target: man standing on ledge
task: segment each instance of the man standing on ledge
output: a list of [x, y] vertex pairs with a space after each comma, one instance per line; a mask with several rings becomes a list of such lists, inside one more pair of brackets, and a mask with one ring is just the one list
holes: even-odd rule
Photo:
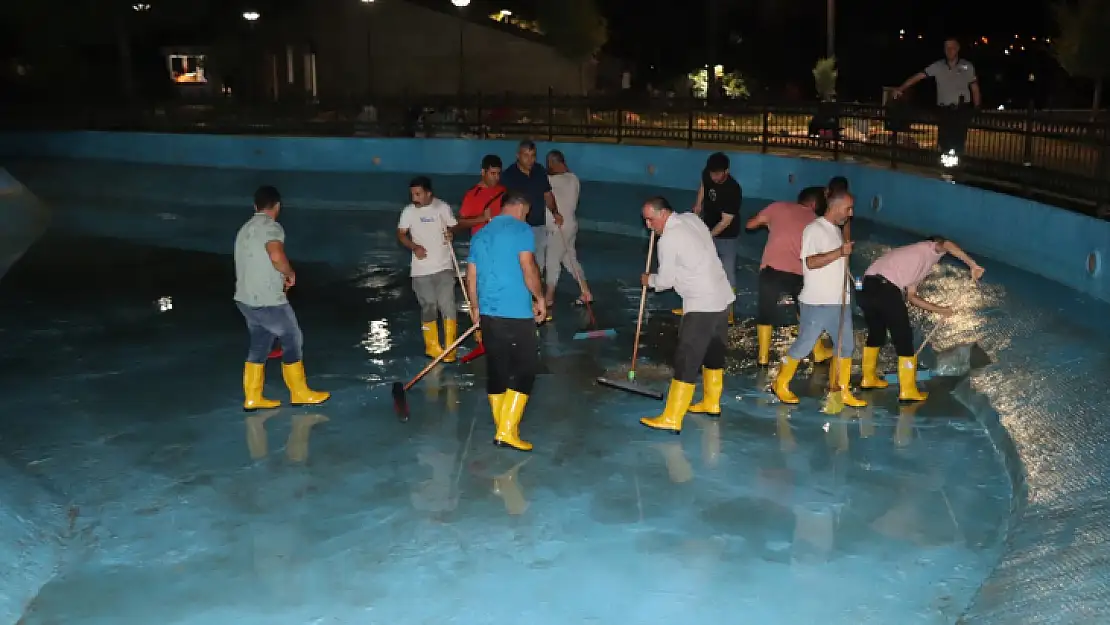
[[[438, 319], [442, 315], [444, 344], [451, 345], [457, 336], [456, 306], [454, 289], [457, 277], [452, 259], [450, 229], [458, 225], [449, 205], [434, 196], [431, 179], [421, 175], [409, 182], [411, 203], [402, 210], [398, 225], [397, 236], [400, 243], [412, 252], [411, 263], [412, 284], [421, 310], [422, 333], [427, 357], [435, 359], [443, 353], [439, 336]], [[444, 358], [444, 362], [454, 362], [455, 356], [453, 352]]]
[[[730, 175], [730, 160], [724, 153], [719, 152], [709, 155], [700, 183], [696, 200], [692, 210], [702, 217], [711, 234], [714, 246], [723, 266], [729, 283], [735, 294], [736, 284], [735, 274], [738, 237], [740, 233], [740, 212], [743, 196], [741, 185]], [[728, 324], [734, 323], [734, 305], [728, 307]]]
[[891, 94], [897, 99], [910, 87], [927, 78], [933, 78], [936, 83], [936, 102], [938, 109], [938, 146], [943, 156], [951, 151], [958, 157], [964, 153], [967, 131], [972, 111], [981, 105], [981, 95], [974, 66], [968, 61], [959, 57], [960, 45], [954, 37], [944, 41], [945, 58], [934, 62], [908, 79]]
[[281, 196], [274, 186], [262, 186], [254, 194], [254, 215], [237, 233], [234, 250], [236, 278], [235, 302], [246, 321], [250, 339], [243, 377], [245, 400], [242, 408], [247, 411], [279, 407], [280, 402], [263, 398], [264, 368], [276, 338], [282, 346], [282, 372], [293, 405], [321, 404], [330, 397], [330, 393], [313, 391], [307, 386], [302, 359], [303, 335], [285, 292], [296, 284], [296, 276], [284, 251], [285, 233], [277, 218], [281, 210]]
[[519, 437], [519, 425], [533, 387], [538, 368], [538, 346], [535, 325], [546, 318], [546, 307], [535, 256], [535, 240], [525, 221], [529, 208], [527, 198], [510, 190], [503, 196], [501, 216], [496, 217], [472, 239], [467, 270], [467, 284], [473, 305], [471, 319], [482, 328], [487, 359], [487, 392], [496, 429], [495, 444], [529, 452], [533, 446]]
[[[712, 238], [706, 224], [695, 214], [675, 214], [665, 197], [654, 197], [642, 207], [642, 216], [648, 227], [660, 236], [658, 246], [658, 273], [642, 274], [641, 285], [660, 291], [673, 288], [682, 299], [684, 312], [679, 331], [674, 363], [674, 378], [671, 382], [664, 413], [656, 417], [641, 419], [641, 423], [650, 428], [680, 433], [686, 411], [719, 417], [728, 330], [728, 310], [735, 298], [720, 259], [711, 244]], [[697, 404], [690, 406], [700, 368], [703, 380], [703, 400]]]
[[546, 267], [547, 223], [547, 211], [551, 212], [555, 224], [561, 226], [563, 222], [545, 168], [536, 162], [537, 157], [535, 143], [529, 140], [522, 140], [518, 146], [516, 162], [502, 172], [501, 182], [508, 190], [516, 192], [524, 196], [530, 206], [525, 222], [532, 228], [535, 245], [535, 258], [540, 267]]
[[[747, 222], [747, 229], [768, 228], [769, 234], [763, 253], [758, 280], [758, 312], [757, 316], [758, 364], [763, 367], [769, 364], [770, 347], [780, 298], [787, 293], [793, 299], [796, 310], [799, 305], [799, 298], [803, 286], [801, 252], [802, 232], [820, 214], [824, 214], [826, 204], [825, 189], [817, 186], [803, 189], [797, 199], [797, 203], [777, 202], [770, 204]], [[819, 338], [814, 348], [814, 362], [823, 362], [832, 356], [832, 350]]]
[[[787, 404], [797, 404], [800, 400], [788, 388], [801, 359], [811, 351], [824, 331], [835, 339], [840, 338], [839, 353], [830, 369], [830, 375], [834, 375], [833, 366], [841, 388], [843, 404], [853, 407], [864, 407], [867, 403], [851, 395], [849, 387], [854, 339], [850, 301], [850, 284], [846, 279], [848, 268], [847, 259], [851, 254], [853, 243], [844, 243], [841, 228], [853, 214], [854, 200], [850, 193], [836, 192], [829, 195], [826, 213], [812, 222], [803, 231], [800, 257], [802, 261], [803, 287], [799, 297], [800, 307], [800, 320], [798, 337], [789, 349], [774, 382], [773, 389], [780, 401]], [[842, 318], [843, 324], [837, 327]]]
[[984, 273], [983, 269], [954, 243], [941, 237], [933, 237], [925, 241], [892, 249], [873, 262], [865, 273], [859, 300], [868, 328], [868, 334], [862, 362], [863, 376], [861, 387], [867, 389], [879, 389], [888, 387], [887, 382], [877, 374], [878, 353], [886, 343], [888, 331], [894, 343], [898, 358], [899, 401], [924, 401], [928, 394], [919, 392], [916, 385], [917, 363], [906, 301], [915, 306], [945, 317], [953, 315], [952, 309], [933, 304], [918, 297], [917, 287], [944, 255], [950, 253], [968, 266], [973, 280], [978, 281]]

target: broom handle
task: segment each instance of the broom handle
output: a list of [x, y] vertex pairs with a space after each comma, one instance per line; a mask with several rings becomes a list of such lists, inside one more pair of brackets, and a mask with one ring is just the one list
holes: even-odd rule
[[[448, 240], [447, 243], [450, 250], [450, 254], [455, 272], [463, 294], [464, 298], [467, 303], [468, 313], [473, 317], [473, 307], [466, 284], [462, 276], [461, 268], [454, 249], [452, 240]], [[446, 237], [446, 229], [445, 231], [445, 239]]]
[[934, 327], [925, 338], [924, 340], [915, 353], [914, 358], [917, 359], [924, 349], [929, 343], [942, 324], [943, 326], [943, 321], [934, 326]]
[[452, 352], [465, 340], [473, 333], [479, 329], [479, 324], [473, 325], [461, 335], [437, 357], [404, 386], [404, 390], [407, 391]]
[[[839, 390], [839, 386], [837, 378], [837, 373], [839, 368], [836, 364], [836, 360], [841, 352], [841, 348], [843, 336], [843, 322], [848, 300], [848, 292], [850, 276], [850, 270], [848, 262], [846, 258], [845, 263], [844, 282], [841, 294], [841, 300], [836, 344], [834, 345], [833, 364], [830, 368], [829, 383], [829, 390], [834, 391]], [[845, 243], [850, 242], [850, 223], [846, 223], [844, 227], [844, 239]]]
[[[635, 371], [643, 319], [646, 301], [647, 287], [645, 284], [641, 291], [641, 300], [639, 308], [638, 318], [631, 363], [631, 371]], [[650, 272], [651, 261], [653, 253], [655, 240], [655, 232], [652, 230], [649, 239], [649, 248], [644, 273], [646, 274]]]

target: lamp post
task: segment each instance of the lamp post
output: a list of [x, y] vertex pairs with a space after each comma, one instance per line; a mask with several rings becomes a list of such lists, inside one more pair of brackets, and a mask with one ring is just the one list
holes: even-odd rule
[[835, 0], [827, 0], [827, 34], [827, 41], [826, 58], [833, 58], [835, 55]]
[[470, 5], [470, 0], [452, 0], [452, 4], [459, 9], [459, 59], [458, 70], [459, 74], [458, 81], [458, 91], [460, 98], [465, 92], [465, 56], [464, 39], [465, 19], [463, 14], [463, 10]]

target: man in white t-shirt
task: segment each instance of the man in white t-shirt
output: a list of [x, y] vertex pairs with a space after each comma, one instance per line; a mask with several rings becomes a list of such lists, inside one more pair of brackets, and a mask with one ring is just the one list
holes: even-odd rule
[[826, 212], [803, 229], [801, 249], [803, 288], [798, 298], [800, 306], [800, 320], [798, 337], [788, 350], [773, 386], [775, 394], [783, 403], [796, 404], [800, 400], [788, 388], [801, 359], [811, 352], [824, 331], [839, 342], [838, 351], [830, 367], [830, 376], [835, 371], [845, 405], [856, 407], [867, 406], [865, 402], [854, 397], [848, 387], [851, 371], [851, 362], [855, 344], [850, 306], [850, 291], [848, 277], [848, 261], [853, 243], [844, 241], [841, 228], [853, 214], [854, 198], [848, 191], [833, 191], [828, 198]]
[[[457, 222], [449, 205], [434, 196], [431, 180], [423, 175], [409, 182], [412, 203], [403, 209], [398, 226], [398, 239], [404, 247], [412, 251], [411, 270], [413, 289], [420, 305], [423, 337], [428, 358], [437, 358], [444, 352], [439, 337], [438, 319], [442, 315], [444, 346], [453, 343], [457, 335], [455, 294], [454, 289], [457, 276], [451, 256], [452, 253], [450, 230]], [[453, 353], [444, 358], [444, 362], [453, 362], [455, 358]]]
[[585, 281], [585, 276], [576, 254], [576, 238], [578, 227], [576, 215], [580, 191], [580, 182], [578, 177], [568, 169], [563, 153], [557, 150], [553, 150], [548, 153], [546, 160], [549, 182], [564, 221], [560, 227], [550, 216], [547, 221], [547, 251], [545, 260], [546, 302], [549, 313], [554, 303], [556, 287], [563, 265], [578, 280], [581, 291], [579, 302], [584, 303], [593, 300]]

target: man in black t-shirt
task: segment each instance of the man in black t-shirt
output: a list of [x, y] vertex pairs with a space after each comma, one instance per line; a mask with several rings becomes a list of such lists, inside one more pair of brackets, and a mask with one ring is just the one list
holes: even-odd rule
[[[717, 252], [734, 293], [736, 289], [735, 273], [738, 239], [741, 230], [740, 209], [743, 197], [741, 185], [730, 175], [730, 160], [724, 153], [718, 152], [709, 156], [702, 177], [693, 211], [701, 217], [713, 236]], [[729, 324], [734, 322], [733, 305], [729, 309]], [[681, 314], [681, 310], [675, 310], [676, 314]]]

